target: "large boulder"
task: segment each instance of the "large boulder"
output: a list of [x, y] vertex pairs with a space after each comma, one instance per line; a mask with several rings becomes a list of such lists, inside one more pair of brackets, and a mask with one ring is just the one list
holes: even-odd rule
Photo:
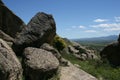
[[10, 10], [4, 5], [2, 1], [0, 1], [0, 30], [1, 30], [7, 34], [14, 38], [16, 37], [17, 33], [19, 33], [25, 25], [23, 21]]
[[58, 50], [54, 48], [54, 47], [49, 45], [48, 43], [44, 43], [40, 48], [46, 50], [50, 52], [58, 59], [61, 66], [67, 66], [68, 65], [68, 61], [63, 58], [62, 57]]
[[57, 51], [59, 50], [57, 50], [51, 46], [47, 43], [44, 43], [40, 48], [50, 52], [59, 60], [61, 60], [61, 54]]
[[1, 39], [0, 40], [0, 80], [21, 80], [22, 78], [22, 67], [14, 52], [12, 50], [7, 44], [6, 42]]
[[113, 66], [120, 66], [120, 44], [117, 42], [113, 42], [115, 43], [112, 43], [108, 45], [100, 52], [101, 58], [104, 62], [108, 62]]
[[56, 34], [56, 27], [55, 22], [52, 16], [52, 15], [47, 14], [42, 12], [40, 14], [40, 12], [36, 14], [31, 20], [28, 24], [26, 28], [24, 28], [20, 34], [19, 34], [15, 40], [13, 48], [15, 51], [16, 52], [18, 48], [19, 50], [17, 51], [21, 51], [26, 47], [39, 47], [44, 43], [51, 43], [53, 39]]
[[59, 67], [59, 61], [57, 59], [52, 53], [45, 50], [36, 48], [28, 47], [29, 48], [25, 48], [23, 61], [24, 67], [24, 71], [26, 78], [26, 80], [49, 80], [47, 79], [53, 77], [54, 74], [56, 74]]

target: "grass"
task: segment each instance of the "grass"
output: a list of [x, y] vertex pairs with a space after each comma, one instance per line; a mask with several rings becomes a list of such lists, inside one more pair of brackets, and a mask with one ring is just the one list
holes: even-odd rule
[[98, 60], [93, 60], [85, 61], [81, 61], [74, 57], [73, 55], [69, 54], [62, 54], [62, 56], [70, 61], [71, 63], [80, 65], [80, 68], [89, 73], [97, 78], [99, 79], [97, 80], [120, 80], [120, 68], [113, 68], [108, 64], [104, 64], [102, 63]]
[[79, 42], [79, 43], [89, 49], [92, 49], [97, 51], [100, 52], [104, 47], [110, 43], [112, 42]]

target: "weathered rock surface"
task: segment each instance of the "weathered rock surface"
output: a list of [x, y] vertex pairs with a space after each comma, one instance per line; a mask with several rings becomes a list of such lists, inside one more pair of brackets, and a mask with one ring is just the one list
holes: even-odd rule
[[4, 5], [2, 1], [0, 1], [0, 30], [1, 30], [12, 37], [15, 38], [18, 32], [19, 33], [21, 31], [24, 26], [25, 25], [23, 21], [10, 10]]
[[21, 80], [22, 78], [22, 67], [14, 52], [12, 50], [7, 44], [6, 42], [1, 39], [0, 40], [0, 80]]
[[61, 59], [61, 54], [57, 51], [59, 50], [57, 50], [51, 46], [47, 43], [45, 43], [39, 48], [46, 50], [50, 52], [59, 60]]
[[57, 71], [59, 66], [59, 62], [55, 56], [50, 52], [46, 51], [45, 50], [36, 48], [29, 47], [25, 49], [24, 54], [24, 60], [23, 58], [24, 62], [23, 60], [24, 64], [24, 68], [25, 72], [26, 80], [46, 80], [54, 75]]
[[68, 48], [70, 53], [77, 54], [79, 53], [79, 50], [76, 50], [73, 46], [69, 45]]
[[85, 60], [94, 59], [98, 59], [98, 58], [95, 54], [94, 50], [90, 50], [84, 47], [78, 43], [73, 41], [67, 40], [69, 39], [64, 38], [65, 43], [66, 41], [67, 47], [62, 50], [61, 53], [72, 54], [77, 58], [81, 60]]
[[0, 31], [0, 38], [8, 42], [13, 42], [14, 40], [14, 39], [5, 33], [1, 30]]
[[82, 48], [82, 50], [86, 48], [84, 47], [78, 43], [76, 42], [72, 42], [73, 47], [74, 47], [79, 50], [81, 50]]
[[73, 47], [77, 50], [79, 50], [79, 54], [81, 57], [82, 58], [84, 59], [82, 60], [87, 59], [97, 59], [97, 55], [96, 57], [94, 50], [90, 50], [82, 46], [78, 43], [74, 42], [71, 43], [73, 43]]
[[66, 67], [62, 67], [61, 70], [61, 75], [60, 80], [98, 80], [96, 78], [82, 70], [73, 65], [74, 64], [69, 63], [69, 66]]
[[15, 40], [13, 48], [15, 51], [15, 52], [23, 50], [25, 47], [31, 47], [29, 46], [35, 47], [39, 47], [44, 43], [51, 43], [51, 42], [53, 39], [56, 33], [56, 27], [55, 22], [52, 16], [52, 15], [47, 14], [42, 12], [40, 14], [40, 12], [36, 14], [31, 20], [28, 24], [26, 28], [24, 29], [23, 30], [17, 37]]
[[39, 48], [46, 50], [50, 52], [59, 60], [60, 64], [60, 65], [65, 66], [69, 65], [68, 64], [68, 61], [63, 58], [62, 57], [60, 53], [57, 51], [59, 50], [57, 50], [51, 46], [47, 43], [45, 43]]

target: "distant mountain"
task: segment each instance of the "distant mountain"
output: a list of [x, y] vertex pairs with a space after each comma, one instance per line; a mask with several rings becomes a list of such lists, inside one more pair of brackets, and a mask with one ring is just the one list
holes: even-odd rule
[[107, 41], [111, 41], [109, 42], [114, 41], [116, 41], [118, 39], [118, 35], [111, 35], [109, 36], [98, 37], [88, 38], [84, 38], [78, 39], [74, 39], [74, 41], [80, 41], [84, 42], [82, 41], [87, 42], [101, 42], [105, 41], [103, 42]]

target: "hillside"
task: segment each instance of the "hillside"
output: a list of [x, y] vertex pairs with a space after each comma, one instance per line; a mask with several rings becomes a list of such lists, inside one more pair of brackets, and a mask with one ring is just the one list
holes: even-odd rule
[[106, 46], [111, 43], [117, 41], [118, 35], [111, 35], [107, 36], [99, 37], [88, 38], [74, 39], [71, 40], [79, 43], [82, 45], [87, 47], [88, 48], [96, 50], [99, 52]]
[[90, 38], [86, 38], [74, 39], [72, 40], [79, 42], [109, 42], [116, 41], [118, 37], [118, 35], [110, 35], [108, 36], [96, 37]]
[[[68, 40], [70, 39], [60, 37], [56, 31], [57, 31], [57, 26], [53, 15], [52, 14], [48, 14], [44, 12], [39, 12], [34, 15], [27, 24], [20, 18], [15, 14], [0, 0], [0, 80], [119, 80], [120, 78], [120, 34], [119, 37], [116, 35], [105, 36], [103, 37], [88, 38], [80, 39]], [[81, 27], [80, 25], [80, 28], [84, 28], [83, 26]]]

